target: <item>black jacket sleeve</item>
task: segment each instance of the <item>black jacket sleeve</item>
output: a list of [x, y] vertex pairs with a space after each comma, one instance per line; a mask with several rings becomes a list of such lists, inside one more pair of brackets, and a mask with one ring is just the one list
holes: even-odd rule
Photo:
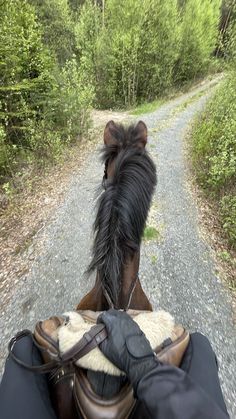
[[153, 370], [148, 373], [140, 380], [136, 389], [136, 396], [139, 401], [143, 402], [148, 412], [150, 418], [167, 419], [225, 419], [229, 418], [227, 414], [221, 410], [215, 402], [196, 384], [192, 380], [185, 372], [178, 368], [172, 366], [160, 365], [156, 366]]

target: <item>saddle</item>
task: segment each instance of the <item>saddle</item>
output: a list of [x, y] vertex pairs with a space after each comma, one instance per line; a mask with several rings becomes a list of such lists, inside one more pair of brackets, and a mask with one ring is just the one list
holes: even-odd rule
[[[53, 405], [59, 419], [126, 419], [132, 417], [135, 410], [135, 418], [147, 416], [141, 413], [142, 409], [134, 397], [132, 387], [122, 372], [108, 361], [97, 347], [107, 336], [105, 325], [101, 324], [95, 325], [100, 312], [93, 312], [89, 310], [68, 313], [62, 317], [55, 316], [43, 321], [39, 321], [36, 325], [33, 338], [42, 355], [44, 365], [29, 367], [15, 358], [13, 348], [15, 342], [10, 342], [9, 351], [12, 357], [23, 366], [36, 372], [48, 373], [49, 383]], [[181, 325], [175, 325], [173, 317], [165, 311], [153, 312], [147, 312], [132, 310], [126, 311], [137, 322], [149, 341], [159, 360], [163, 363], [179, 366], [189, 341], [189, 334]], [[89, 379], [91, 371], [117, 377], [123, 377], [124, 384], [118, 392], [111, 397], [105, 398], [98, 395], [94, 390]]]

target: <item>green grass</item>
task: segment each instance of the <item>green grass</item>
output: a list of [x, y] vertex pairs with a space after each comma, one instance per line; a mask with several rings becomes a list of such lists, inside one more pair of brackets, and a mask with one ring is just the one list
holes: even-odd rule
[[229, 261], [231, 260], [231, 256], [229, 252], [226, 250], [218, 252], [219, 257], [224, 261]]
[[151, 102], [147, 102], [139, 105], [134, 109], [129, 112], [133, 115], [139, 115], [147, 113], [152, 112], [159, 108], [167, 99], [161, 99], [161, 98]]
[[147, 226], [144, 231], [143, 238], [146, 241], [155, 240], [159, 238], [159, 234], [158, 230], [154, 227], [150, 226]]
[[151, 255], [151, 262], [154, 266], [157, 262], [157, 256], [155, 255]]

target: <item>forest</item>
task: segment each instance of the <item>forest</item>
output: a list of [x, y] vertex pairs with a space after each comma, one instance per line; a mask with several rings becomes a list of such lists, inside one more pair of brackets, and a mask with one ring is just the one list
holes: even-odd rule
[[38, 167], [58, 160], [64, 148], [86, 136], [89, 127], [91, 109], [128, 109], [167, 95], [169, 91], [202, 78], [208, 74], [224, 70], [226, 74], [226, 80], [206, 112], [196, 124], [193, 135], [193, 158], [200, 184], [205, 188], [219, 201], [224, 227], [234, 247], [236, 239], [235, 223], [236, 217], [236, 200], [235, 196], [236, 162], [236, 74], [236, 6], [233, 0], [188, 0], [8, 0], [0, 2], [0, 181], [2, 194], [8, 194], [14, 184], [14, 176], [21, 177], [29, 166]]

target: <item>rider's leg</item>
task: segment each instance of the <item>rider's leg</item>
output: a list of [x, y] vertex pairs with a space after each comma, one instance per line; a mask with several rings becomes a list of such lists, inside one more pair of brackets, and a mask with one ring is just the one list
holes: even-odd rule
[[[0, 419], [56, 419], [56, 416], [52, 408], [46, 378], [44, 375], [31, 372], [16, 364], [13, 360], [8, 358], [5, 365], [5, 369], [0, 387]], [[16, 356], [29, 365], [38, 365], [42, 363], [39, 352], [33, 343], [31, 337], [27, 336], [16, 342], [14, 346], [14, 352]]]
[[211, 398], [227, 413], [226, 407], [222, 393], [218, 373], [218, 366], [216, 356], [213, 350], [209, 341], [206, 337], [199, 333], [192, 333], [191, 336], [189, 345], [185, 353], [181, 366], [181, 368], [187, 372], [191, 376], [195, 383], [198, 383]]

